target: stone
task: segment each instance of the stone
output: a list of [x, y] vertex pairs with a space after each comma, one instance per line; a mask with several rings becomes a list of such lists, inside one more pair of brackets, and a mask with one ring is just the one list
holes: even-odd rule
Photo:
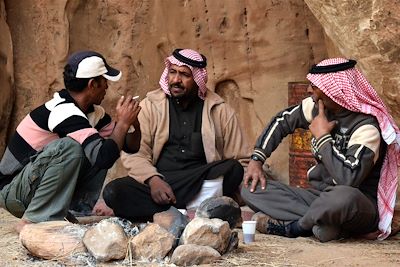
[[48, 222], [44, 222], [33, 224], [28, 224], [23, 227], [21, 232], [19, 238], [23, 246], [33, 255], [40, 258], [47, 259], [63, 258], [72, 256], [72, 255], [86, 252], [86, 249], [82, 241], [82, 239], [86, 231], [86, 228], [82, 226], [63, 221], [52, 221]]
[[155, 223], [159, 225], [165, 229], [173, 235], [174, 235], [176, 241], [174, 245], [175, 246], [179, 243], [179, 239], [182, 233], [189, 221], [187, 216], [183, 215], [179, 210], [172, 206], [168, 209], [168, 210], [163, 212], [157, 213], [153, 215], [153, 223]]
[[145, 259], [151, 261], [155, 260], [160, 261], [169, 253], [172, 248], [175, 241], [175, 237], [170, 233], [162, 227], [157, 224], [150, 223], [138, 234], [131, 239], [131, 249], [132, 257], [136, 259]]
[[231, 231], [228, 223], [217, 218], [212, 219], [206, 218], [201, 218], [197, 217], [192, 220], [186, 227], [182, 234], [179, 245], [190, 244], [201, 245], [205, 246], [209, 246], [217, 250], [221, 255], [225, 252], [229, 244], [230, 239], [231, 235]]
[[125, 233], [123, 228], [117, 224], [104, 220], [89, 228], [86, 232], [83, 238], [83, 242], [90, 253], [99, 261], [106, 262], [112, 260], [117, 260], [125, 258], [126, 253], [128, 244], [128, 239]]
[[206, 218], [218, 218], [229, 223], [230, 228], [232, 229], [240, 225], [242, 221], [241, 214], [241, 210], [239, 205], [230, 197], [223, 196], [221, 197], [217, 197], [209, 198], [203, 201], [197, 209], [195, 217]]
[[195, 265], [206, 264], [211, 263], [221, 257], [220, 253], [214, 249], [208, 246], [204, 246], [191, 244], [181, 245], [176, 248], [173, 253], [171, 257], [170, 263], [180, 266], [190, 266]]
[[239, 242], [238, 232], [236, 231], [232, 231], [229, 241], [229, 243], [225, 253], [231, 252], [232, 251], [238, 248]]
[[148, 224], [144, 223], [133, 223], [126, 219], [118, 217], [112, 217], [105, 219], [105, 220], [109, 222], [119, 224], [117, 225], [121, 226], [128, 238], [129, 238], [138, 234], [141, 228], [142, 229], [143, 228]]
[[257, 212], [251, 217], [251, 221], [256, 221], [256, 230], [261, 233], [266, 233], [267, 225], [267, 223], [270, 217], [265, 214], [262, 212]]

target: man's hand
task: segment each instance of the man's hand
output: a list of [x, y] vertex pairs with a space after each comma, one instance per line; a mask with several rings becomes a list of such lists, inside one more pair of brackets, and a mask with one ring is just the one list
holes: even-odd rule
[[248, 165], [246, 174], [245, 175], [243, 184], [247, 189], [250, 181], [251, 179], [250, 192], [254, 192], [257, 186], [258, 182], [260, 182], [262, 191], [263, 190], [265, 190], [266, 186], [266, 178], [264, 172], [262, 168], [263, 165], [262, 162], [258, 161], [251, 160]]
[[141, 109], [140, 105], [139, 107], [139, 102], [135, 100], [130, 95], [126, 97], [122, 96], [119, 100], [116, 107], [116, 114], [118, 123], [121, 123], [128, 126], [128, 127], [133, 124], [138, 122], [137, 121], [137, 117]]
[[154, 176], [150, 178], [148, 184], [150, 188], [151, 192], [151, 196], [154, 201], [158, 204], [162, 205], [169, 204], [176, 204], [176, 199], [174, 194], [170, 185], [163, 180], [163, 179], [158, 176]]
[[335, 121], [328, 122], [330, 121], [328, 121], [324, 111], [325, 109], [324, 105], [321, 99], [318, 102], [318, 107], [319, 111], [317, 116], [313, 118], [313, 119], [310, 125], [309, 124], [309, 129], [314, 137], [318, 139], [319, 138], [331, 132], [335, 126], [337, 122]]
[[[137, 123], [137, 117], [141, 109], [139, 102], [135, 100], [130, 96], [126, 97], [122, 96], [119, 100], [116, 107], [116, 120], [117, 122], [114, 129], [112, 134], [111, 134], [110, 138], [114, 140], [118, 146], [120, 151], [122, 149], [124, 144], [126, 135], [129, 128], [132, 124]], [[141, 141], [139, 139], [138, 143]]]
[[94, 207], [92, 211], [93, 214], [99, 216], [114, 216], [114, 213], [112, 209], [106, 205], [105, 201], [102, 199], [98, 199], [98, 200]]

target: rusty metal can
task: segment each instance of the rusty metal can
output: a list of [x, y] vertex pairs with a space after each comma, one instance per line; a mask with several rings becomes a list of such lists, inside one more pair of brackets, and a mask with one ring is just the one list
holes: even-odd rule
[[[308, 169], [315, 165], [315, 160], [311, 152], [310, 145], [312, 136], [309, 130], [303, 129], [297, 129], [291, 136], [289, 143], [289, 185], [294, 186], [305, 188], [309, 187], [308, 179], [307, 174]], [[307, 87], [309, 86], [309, 82], [288, 82], [288, 102], [289, 106], [299, 104], [301, 100], [308, 96], [307, 91]]]

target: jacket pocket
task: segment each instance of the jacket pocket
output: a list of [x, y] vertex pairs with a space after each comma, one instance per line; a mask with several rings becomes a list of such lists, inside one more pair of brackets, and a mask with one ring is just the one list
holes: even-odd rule
[[[42, 177], [50, 165], [55, 165], [63, 161], [63, 157], [62, 157], [55, 151], [48, 151], [44, 152], [40, 152], [36, 155], [33, 157], [31, 157], [31, 163], [30, 170], [29, 181], [31, 185], [34, 184], [37, 179]], [[49, 153], [49, 152], [53, 152], [54, 153]]]

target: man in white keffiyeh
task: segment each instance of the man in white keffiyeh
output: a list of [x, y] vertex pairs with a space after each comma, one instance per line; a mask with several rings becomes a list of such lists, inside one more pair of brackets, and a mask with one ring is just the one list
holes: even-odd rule
[[[245, 187], [242, 191], [243, 197], [250, 207], [257, 211], [262, 211], [254, 217], [258, 222], [257, 226], [261, 232], [292, 237], [313, 235], [323, 242], [351, 235], [361, 235], [380, 230], [379, 238], [383, 239], [391, 234], [390, 226], [393, 215], [397, 185], [397, 170], [399, 163], [399, 154], [400, 132], [379, 96], [361, 73], [355, 67], [356, 61], [339, 58], [325, 60], [312, 67], [307, 77], [311, 83], [308, 90], [312, 96], [303, 100], [299, 105], [291, 107], [279, 113], [263, 131], [256, 144], [244, 181]], [[313, 136], [312, 151], [318, 163], [308, 171], [308, 178], [312, 187], [307, 189], [295, 188], [273, 181], [267, 181], [261, 169], [262, 164], [277, 146], [283, 137], [293, 132], [297, 128], [309, 128]]]
[[[243, 168], [240, 161], [246, 161], [250, 154], [250, 150], [244, 139], [236, 116], [232, 108], [227, 105], [222, 98], [206, 88], [207, 79], [206, 57], [191, 49], [176, 49], [170, 56], [165, 59], [165, 67], [159, 82], [161, 88], [148, 93], [145, 99], [140, 104], [142, 108], [139, 119], [142, 132], [141, 146], [139, 152], [135, 154], [123, 154], [121, 158], [124, 165], [127, 169], [129, 176], [112, 181], [105, 187], [103, 195], [107, 205], [111, 207], [117, 216], [135, 220], [142, 219], [151, 219], [154, 214], [168, 209], [173, 206], [179, 209], [194, 208], [206, 197], [226, 195], [234, 198], [243, 179]], [[229, 214], [222, 214], [228, 220]], [[207, 184], [217, 185], [211, 188]]]

